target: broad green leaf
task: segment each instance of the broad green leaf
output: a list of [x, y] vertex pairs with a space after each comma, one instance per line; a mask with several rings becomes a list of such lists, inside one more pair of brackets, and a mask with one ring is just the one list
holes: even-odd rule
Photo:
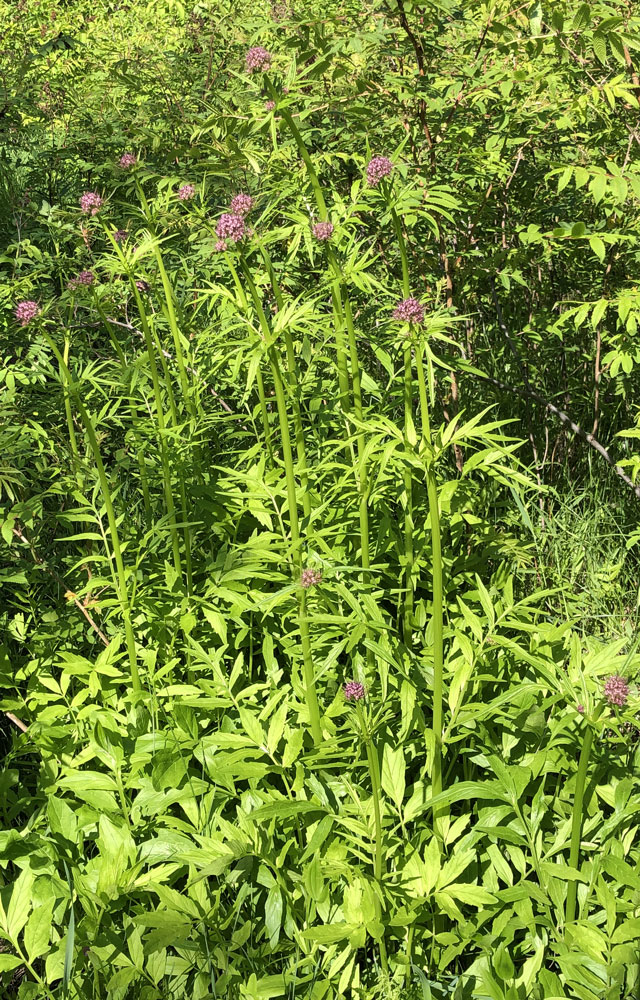
[[13, 940], [17, 940], [20, 933], [27, 921], [32, 902], [31, 895], [34, 882], [34, 875], [30, 869], [23, 869], [14, 883], [12, 887], [11, 895], [6, 914], [6, 926], [8, 933]]
[[405, 789], [405, 763], [404, 756], [401, 746], [394, 749], [388, 744], [384, 744], [382, 774], [381, 778], [383, 790], [393, 801], [397, 809], [401, 810]]

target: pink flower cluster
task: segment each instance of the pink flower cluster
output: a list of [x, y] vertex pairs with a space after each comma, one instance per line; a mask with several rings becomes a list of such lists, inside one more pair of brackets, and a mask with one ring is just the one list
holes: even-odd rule
[[121, 243], [127, 240], [129, 235], [127, 230], [118, 229], [113, 234], [114, 239], [117, 243]]
[[359, 701], [365, 698], [366, 692], [364, 685], [356, 681], [349, 681], [344, 685], [343, 689], [345, 700], [350, 701]]
[[334, 225], [330, 222], [320, 222], [313, 225], [312, 230], [313, 236], [320, 241], [326, 241], [330, 239], [334, 231]]
[[382, 156], [371, 158], [367, 166], [367, 180], [370, 186], [377, 186], [381, 180], [391, 174], [393, 167], [393, 163], [388, 157]]
[[177, 193], [178, 198], [183, 201], [189, 200], [193, 198], [195, 194], [195, 188], [192, 184], [187, 184], [180, 187]]
[[40, 310], [38, 303], [32, 300], [27, 300], [17, 303], [15, 309], [15, 318], [20, 322], [22, 326], [25, 326], [39, 314]]
[[91, 270], [83, 270], [74, 278], [68, 282], [67, 287], [70, 290], [75, 290], [81, 286], [90, 287], [95, 282], [95, 276]]
[[399, 302], [396, 306], [393, 313], [393, 319], [400, 322], [406, 322], [420, 324], [424, 321], [424, 308], [414, 297], [410, 297]]
[[244, 237], [246, 232], [244, 219], [242, 215], [231, 213], [224, 213], [220, 218], [217, 224], [216, 234], [221, 242], [228, 239], [235, 243], [239, 241]]
[[267, 111], [271, 111], [275, 110], [276, 104], [274, 100], [269, 100], [265, 102], [265, 110]]
[[620, 675], [611, 675], [606, 680], [603, 687], [603, 695], [609, 705], [619, 707], [624, 707], [629, 695], [629, 686], [626, 680]]
[[97, 192], [91, 191], [87, 191], [80, 197], [80, 205], [81, 211], [85, 214], [90, 214], [94, 217], [103, 205], [103, 199]]
[[301, 586], [306, 589], [318, 584], [322, 581], [322, 572], [309, 567], [307, 567], [302, 570], [300, 582]]
[[245, 193], [239, 193], [233, 197], [230, 203], [230, 212], [235, 215], [246, 216], [251, 210], [253, 206], [253, 198]]
[[128, 169], [134, 167], [137, 163], [137, 159], [135, 155], [130, 153], [124, 153], [120, 158], [119, 163], [120, 167], [124, 169]]
[[135, 281], [136, 287], [141, 294], [146, 294], [150, 292], [151, 288], [150, 284], [145, 280], [139, 279]]
[[265, 72], [270, 68], [272, 57], [268, 50], [261, 46], [256, 46], [249, 49], [246, 55], [246, 70], [250, 73], [261, 71]]

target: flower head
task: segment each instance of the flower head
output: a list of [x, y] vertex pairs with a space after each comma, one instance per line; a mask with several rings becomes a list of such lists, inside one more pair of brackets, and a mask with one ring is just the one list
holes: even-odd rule
[[582, 704], [578, 704], [577, 707], [577, 711], [580, 715], [585, 713], [585, 706]]
[[229, 213], [224, 213], [219, 220], [216, 229], [216, 234], [220, 240], [229, 239], [235, 243], [242, 239], [245, 235], [245, 223], [244, 218], [240, 215]]
[[276, 104], [274, 100], [267, 100], [265, 103], [265, 110], [267, 111], [271, 111], [275, 110]]
[[413, 296], [398, 302], [393, 312], [393, 319], [399, 322], [406, 322], [419, 324], [424, 321], [424, 307]]
[[119, 229], [114, 232], [113, 235], [114, 240], [118, 243], [123, 242], [127, 240], [129, 235], [127, 230]]
[[612, 706], [623, 707], [626, 703], [629, 693], [629, 686], [626, 680], [620, 675], [611, 675], [606, 680], [603, 687], [603, 695], [607, 702]]
[[177, 193], [178, 198], [184, 201], [189, 200], [193, 198], [195, 194], [195, 188], [192, 184], [187, 184], [180, 187]]
[[218, 240], [213, 248], [217, 252], [221, 252], [227, 250], [227, 243], [223, 240]]
[[393, 313], [393, 319], [399, 322], [406, 322], [418, 324], [424, 322], [424, 308], [414, 297], [410, 297], [399, 302], [396, 306]]
[[349, 681], [344, 685], [343, 690], [345, 700], [350, 701], [359, 701], [365, 698], [366, 693], [364, 685], [356, 681]]
[[307, 567], [302, 570], [300, 582], [301, 586], [306, 589], [312, 586], [319, 584], [322, 580], [322, 574], [321, 572], [310, 567]]
[[120, 158], [119, 162], [119, 166], [124, 169], [128, 169], [131, 168], [137, 164], [137, 159], [135, 155], [130, 153], [124, 153]]
[[67, 287], [70, 290], [75, 290], [81, 286], [90, 287], [95, 282], [95, 276], [93, 272], [89, 270], [83, 270], [75, 277], [68, 282]]
[[253, 206], [253, 198], [247, 194], [239, 193], [233, 197], [230, 203], [230, 212], [235, 215], [238, 215], [243, 217], [249, 213]]
[[139, 279], [135, 281], [136, 287], [141, 294], [146, 294], [150, 292], [151, 288], [150, 284], [145, 280]]
[[251, 73], [259, 71], [266, 71], [270, 68], [272, 56], [263, 46], [256, 46], [249, 49], [246, 55], [246, 68], [247, 72]]
[[382, 179], [390, 175], [393, 168], [393, 163], [388, 157], [382, 156], [378, 156], [371, 159], [367, 166], [367, 182], [373, 187], [377, 186]]
[[312, 230], [313, 236], [318, 240], [323, 242], [330, 239], [334, 231], [334, 225], [330, 222], [320, 222], [313, 225]]
[[87, 191], [80, 197], [80, 205], [81, 211], [85, 214], [90, 214], [94, 217], [103, 205], [103, 199], [97, 192], [91, 191]]
[[32, 300], [27, 300], [17, 303], [15, 309], [15, 318], [20, 322], [22, 326], [25, 326], [39, 314], [40, 310], [38, 303]]

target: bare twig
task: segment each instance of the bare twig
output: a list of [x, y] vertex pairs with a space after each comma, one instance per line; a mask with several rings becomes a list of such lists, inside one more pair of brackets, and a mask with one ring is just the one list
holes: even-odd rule
[[20, 719], [11, 712], [5, 712], [4, 715], [12, 722], [23, 732], [27, 732], [28, 726], [23, 723]]
[[109, 641], [99, 627], [95, 622], [84, 605], [70, 589], [69, 591], [62, 579], [46, 562], [36, 551], [32, 543], [21, 530], [14, 525], [13, 530], [13, 534], [28, 547], [35, 562], [57, 581], [59, 585], [65, 589], [65, 594], [71, 598], [78, 609], [84, 616], [91, 627], [99, 637], [105, 646], [109, 646]]
[[561, 422], [582, 440], [588, 444], [610, 465], [613, 470], [634, 492], [640, 500], [640, 487], [635, 484], [617, 464], [605, 447], [591, 434], [578, 425], [565, 411], [561, 410], [530, 387], [524, 388], [511, 385], [487, 375], [475, 369], [471, 371], [461, 368], [462, 372], [479, 378], [507, 392], [516, 394], [522, 397], [534, 399], [559, 418]]

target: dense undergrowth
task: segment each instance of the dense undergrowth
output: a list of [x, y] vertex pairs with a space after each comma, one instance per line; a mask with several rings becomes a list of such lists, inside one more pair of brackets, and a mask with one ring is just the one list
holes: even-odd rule
[[174, 1000], [368, 997], [627, 1000], [640, 995], [640, 886], [638, 746], [638, 365], [638, 15], [625, 3], [338, 2], [282, 4], [22, 0], [2, 5], [0, 65], [0, 437], [2, 769], [0, 805], [0, 971], [2, 996], [54, 1000]]

